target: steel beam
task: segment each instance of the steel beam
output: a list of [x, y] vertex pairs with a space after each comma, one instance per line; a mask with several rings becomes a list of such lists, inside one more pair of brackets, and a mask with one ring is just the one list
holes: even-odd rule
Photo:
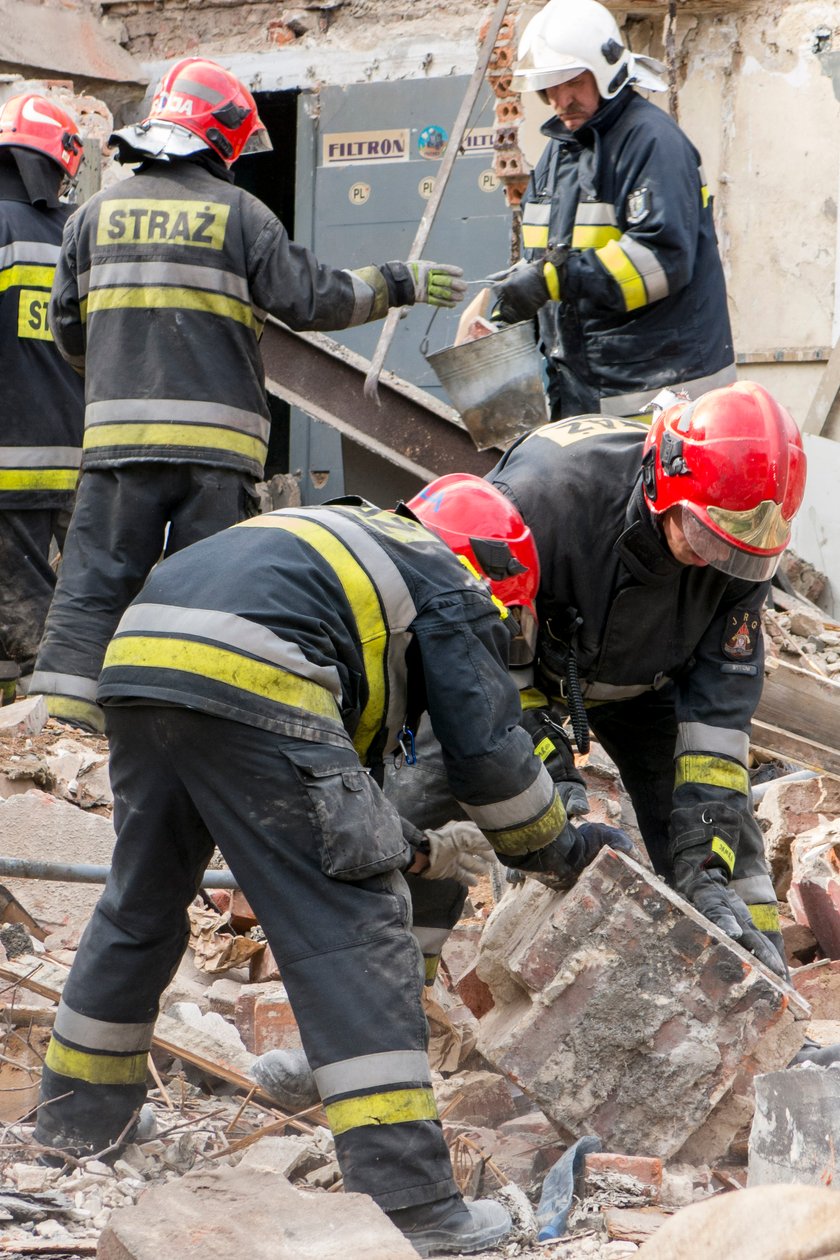
[[450, 472], [469, 472], [482, 476], [494, 466], [500, 456], [497, 450], [478, 451], [456, 412], [434, 396], [387, 371], [379, 378], [379, 402], [366, 398], [362, 389], [371, 362], [321, 333], [296, 333], [269, 317], [262, 336], [261, 347], [269, 390], [314, 417], [331, 425], [359, 445], [387, 459], [391, 463], [425, 481]]

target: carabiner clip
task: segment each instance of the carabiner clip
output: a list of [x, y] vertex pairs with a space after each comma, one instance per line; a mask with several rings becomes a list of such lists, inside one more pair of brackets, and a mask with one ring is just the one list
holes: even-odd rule
[[415, 739], [413, 731], [404, 724], [398, 736], [398, 742], [403, 754], [405, 764], [409, 766], [414, 766], [417, 761], [415, 749]]

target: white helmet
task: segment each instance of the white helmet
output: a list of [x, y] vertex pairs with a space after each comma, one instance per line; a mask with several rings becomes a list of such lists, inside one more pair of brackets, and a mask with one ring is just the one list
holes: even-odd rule
[[596, 0], [550, 0], [528, 24], [519, 43], [518, 60], [513, 72], [513, 88], [519, 91], [537, 91], [546, 99], [545, 90], [569, 81], [586, 70], [593, 74], [601, 97], [609, 100], [630, 84], [654, 91], [666, 90], [667, 84], [661, 76], [667, 68], [653, 58], [634, 55], [624, 46], [618, 26], [611, 12]]

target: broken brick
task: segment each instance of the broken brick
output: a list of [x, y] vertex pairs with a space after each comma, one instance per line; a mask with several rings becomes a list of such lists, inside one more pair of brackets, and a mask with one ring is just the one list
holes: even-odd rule
[[496, 1128], [517, 1115], [517, 1103], [512, 1092], [512, 1086], [506, 1077], [487, 1071], [463, 1072], [437, 1083], [435, 1093], [440, 1115], [453, 1122], [478, 1124]]
[[595, 1132], [612, 1152], [672, 1156], [707, 1122], [721, 1101], [738, 1103], [723, 1111], [705, 1135], [709, 1149], [726, 1147], [743, 1122], [743, 1108], [751, 1106], [745, 1086], [761, 1060], [782, 1068], [803, 1041], [793, 1013], [805, 1019], [808, 1010], [795, 993], [637, 862], [605, 849], [565, 897], [527, 883], [507, 894], [486, 925], [478, 969], [493, 992], [496, 1005], [480, 1022], [479, 1050], [490, 1065], [510, 1076], [560, 1129], [576, 1137]]
[[279, 968], [269, 947], [266, 942], [264, 949], [253, 955], [249, 960], [249, 979], [252, 984], [262, 984], [272, 982], [279, 982], [281, 978]]
[[249, 985], [244, 987], [236, 998], [234, 1013], [235, 1023], [244, 1044], [252, 1054], [261, 1055], [272, 1049], [298, 1048], [301, 1044], [299, 1030], [285, 989], [280, 983], [267, 985]]
[[788, 899], [796, 921], [808, 925], [816, 938], [822, 951], [831, 958], [840, 959], [840, 820], [827, 821], [823, 818], [818, 825], [798, 837], [793, 846], [793, 873]]
[[587, 1153], [584, 1163], [584, 1196], [587, 1192], [587, 1180], [599, 1179], [601, 1184], [613, 1178], [620, 1178], [623, 1184], [631, 1193], [654, 1203], [659, 1203], [661, 1197], [663, 1174], [662, 1162], [659, 1158], [634, 1155], [626, 1155], [608, 1152]]
[[840, 960], [825, 959], [798, 968], [793, 972], [792, 981], [797, 991], [810, 1006], [813, 1020], [833, 1020], [840, 1019]]

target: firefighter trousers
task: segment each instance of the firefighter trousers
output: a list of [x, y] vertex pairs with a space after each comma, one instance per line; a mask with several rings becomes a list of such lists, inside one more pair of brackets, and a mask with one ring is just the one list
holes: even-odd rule
[[410, 858], [397, 815], [351, 749], [307, 742], [179, 707], [138, 705], [107, 708], [117, 839], [109, 879], [80, 944], [60, 1005], [44, 1069], [35, 1139], [48, 1146], [102, 1150], [121, 1136], [145, 1098], [146, 1060], [160, 997], [185, 949], [188, 935], [186, 913], [216, 843], [255, 911], [280, 968], [331, 1127], [347, 1190], [369, 1193], [385, 1211], [433, 1201], [456, 1193], [450, 1159], [432, 1095], [419, 949], [410, 928], [410, 905], [400, 869]]
[[0, 510], [0, 658], [18, 663], [22, 675], [31, 674], [56, 584], [56, 574], [50, 562], [50, 551], [53, 540], [62, 551], [70, 515], [69, 509], [33, 508], [14, 510]]
[[50, 715], [92, 730], [103, 730], [103, 713], [95, 701], [96, 685], [107, 646], [125, 609], [141, 588], [153, 566], [164, 557], [254, 514], [253, 481], [240, 471], [184, 463], [140, 462], [129, 465], [83, 472], [63, 553], [62, 565], [29, 691], [46, 695]]

